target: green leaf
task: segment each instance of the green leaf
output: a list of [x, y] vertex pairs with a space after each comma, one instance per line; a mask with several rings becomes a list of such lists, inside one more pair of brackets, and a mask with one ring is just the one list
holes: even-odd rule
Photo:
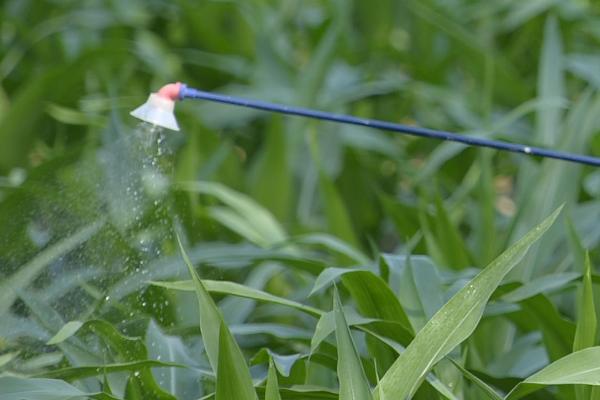
[[367, 267], [353, 268], [343, 268], [331, 267], [323, 270], [317, 277], [314, 284], [309, 296], [311, 296], [327, 287], [331, 286], [338, 278], [344, 275], [349, 273], [353, 273], [357, 271], [371, 271], [371, 269]]
[[547, 386], [554, 385], [589, 385], [600, 386], [600, 347], [590, 347], [585, 349], [572, 353], [554, 362], [519, 384], [506, 396], [505, 400], [514, 400], [519, 399], [528, 394]]
[[[404, 309], [388, 285], [378, 276], [371, 272], [365, 271], [354, 271], [342, 276], [342, 282], [356, 303], [358, 309], [362, 315], [369, 318], [373, 318], [396, 322], [408, 333], [415, 334]], [[405, 343], [403, 339], [399, 337], [394, 338], [401, 343]]]
[[272, 360], [270, 360], [266, 387], [265, 392], [265, 400], [281, 400], [281, 397], [279, 393], [279, 388], [276, 369]]
[[550, 292], [550, 291], [562, 288], [569, 283], [581, 276], [581, 274], [576, 272], [565, 272], [567, 273], [562, 273], [546, 275], [532, 280], [520, 287], [505, 294], [500, 299], [507, 302], [519, 302], [537, 295], [537, 294]]
[[581, 350], [585, 348], [594, 346], [596, 342], [597, 327], [596, 312], [594, 301], [593, 287], [591, 277], [591, 264], [589, 254], [586, 254], [585, 261], [585, 274], [583, 278], [583, 285], [579, 305], [579, 309], [573, 346], [573, 351]]
[[572, 345], [574, 340], [575, 328], [573, 323], [565, 319], [559, 312], [556, 307], [548, 298], [540, 294], [525, 300], [520, 303], [521, 308], [526, 312], [526, 323], [530, 325], [530, 329], [539, 329], [542, 333], [547, 353], [552, 361], [556, 360], [570, 353], [572, 349]]
[[0, 369], [11, 362], [14, 359], [18, 356], [19, 352], [11, 352], [7, 353], [0, 355]]
[[126, 336], [117, 330], [113, 325], [106, 321], [100, 320], [90, 320], [82, 324], [78, 321], [72, 321], [68, 323], [51, 339], [54, 344], [59, 344], [64, 342], [78, 332], [84, 329], [88, 329], [102, 338], [118, 355], [122, 360], [129, 361], [138, 361], [147, 359], [147, 351], [143, 341], [139, 338]]
[[[564, 65], [562, 48], [562, 44], [558, 22], [555, 16], [551, 15], [547, 17], [544, 30], [544, 41], [542, 47], [542, 53], [540, 59], [538, 81], [538, 98], [543, 99], [555, 99], [564, 97], [564, 77], [563, 73]], [[537, 127], [536, 134], [539, 142], [546, 146], [553, 146], [558, 143], [561, 125], [562, 107], [558, 106], [551, 107], [547, 106], [539, 109], [537, 116]]]
[[289, 377], [292, 369], [295, 364], [302, 356], [301, 354], [283, 355], [278, 354], [268, 349], [263, 348], [252, 358], [251, 363], [253, 365], [264, 363], [268, 363], [272, 362], [279, 373], [280, 374], [285, 377]]
[[319, 185], [322, 195], [328, 227], [331, 233], [340, 238], [354, 247], [358, 248], [358, 242], [347, 207], [334, 182], [323, 171], [319, 171]]
[[256, 244], [265, 247], [269, 247], [284, 242], [287, 238], [285, 231], [269, 211], [247, 196], [218, 183], [210, 182], [188, 182], [180, 184], [180, 187], [188, 191], [214, 196], [229, 207], [228, 208], [218, 207], [213, 209], [213, 217], [226, 226]]
[[[583, 286], [581, 290], [581, 295], [579, 300], [578, 315], [573, 346], [573, 352], [580, 350], [596, 345], [597, 327], [596, 311], [594, 301], [593, 286], [591, 278], [591, 265], [589, 253], [586, 253], [585, 260], [585, 273], [583, 279]], [[592, 398], [592, 388], [581, 386], [575, 388], [577, 400], [586, 400], [599, 397], [600, 393], [597, 389]]]
[[191, 349], [186, 345], [181, 337], [167, 335], [163, 332], [155, 321], [151, 320], [148, 326], [145, 339], [149, 359], [165, 362], [181, 364], [189, 368], [153, 368], [152, 372], [158, 384], [177, 398], [183, 398], [186, 394], [192, 397], [196, 398], [200, 397], [201, 391], [197, 384], [198, 376], [209, 376], [214, 378], [214, 374], [211, 370], [206, 359], [199, 362], [193, 358]]
[[394, 288], [398, 298], [408, 316], [415, 331], [419, 331], [426, 323], [444, 304], [444, 290], [443, 283], [437, 268], [429, 257], [419, 256], [402, 256], [385, 254], [380, 260], [387, 265], [390, 271], [389, 286]]
[[334, 305], [335, 327], [338, 357], [337, 364], [337, 370], [340, 389], [339, 392], [340, 400], [366, 400], [371, 399], [371, 394], [368, 382], [357, 350], [349, 328], [345, 318], [344, 313], [337, 289], [334, 289]]
[[[224, 281], [202, 280], [202, 282], [208, 292], [237, 296], [265, 302], [268, 302], [294, 308], [313, 316], [318, 317], [322, 315], [323, 311], [297, 302], [279, 297], [257, 289], [252, 288], [233, 282]], [[190, 280], [187, 281], [176, 281], [170, 282], [166, 281], [154, 282], [150, 282], [150, 284], [170, 289], [186, 291], [195, 291], [194, 281]]]
[[257, 399], [248, 367], [240, 349], [224, 322], [220, 311], [197, 274], [181, 242], [177, 236], [180, 250], [193, 281], [200, 312], [200, 328], [207, 355], [213, 369], [217, 374], [217, 400], [225, 400], [230, 399], [234, 400]]
[[35, 375], [38, 377], [58, 379], [69, 381], [77, 380], [109, 373], [127, 371], [135, 372], [147, 368], [185, 368], [184, 365], [175, 363], [152, 360], [141, 360], [122, 363], [97, 365], [98, 366], [78, 366], [53, 370]]
[[145, 368], [134, 372], [129, 376], [125, 390], [125, 400], [144, 400], [148, 399], [159, 400], [177, 400], [174, 396], [164, 391], [155, 381], [149, 368]]
[[[380, 385], [387, 396], [403, 399], [413, 395], [426, 375], [436, 363], [471, 335], [480, 320], [487, 302], [494, 291], [506, 275], [523, 257], [532, 244], [540, 238], [555, 221], [562, 208], [561, 206], [545, 220], [503, 253], [449, 300], [428, 322], [406, 349], [398, 358], [382, 378]], [[375, 394], [377, 399], [377, 390]]]
[[116, 398], [107, 394], [99, 393], [87, 393], [63, 381], [48, 379], [29, 379], [13, 377], [0, 377], [0, 400], [69, 400], [90, 398], [101, 400], [116, 400]]
[[64, 341], [75, 334], [84, 324], [83, 322], [79, 321], [70, 321], [61, 328], [51, 339], [47, 341], [46, 345], [54, 345], [60, 343]]
[[240, 349], [223, 321], [221, 320], [219, 340], [219, 353], [215, 400], [259, 400], [254, 389], [251, 376]]
[[44, 250], [29, 262], [18, 269], [16, 273], [6, 279], [0, 285], [0, 316], [4, 315], [8, 310], [17, 297], [17, 292], [21, 289], [26, 288], [49, 264], [73, 250], [96, 234], [104, 224], [103, 219], [84, 227], [79, 230], [72, 235], [50, 246]]
[[486, 394], [489, 399], [496, 400], [502, 400], [502, 396], [501, 396], [491, 387], [471, 372], [458, 362], [453, 359], [449, 357], [448, 358], [457, 369], [459, 369], [464, 376], [478, 387]]

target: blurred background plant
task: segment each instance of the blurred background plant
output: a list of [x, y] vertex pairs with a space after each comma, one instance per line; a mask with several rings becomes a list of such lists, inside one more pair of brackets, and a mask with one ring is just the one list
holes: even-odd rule
[[[221, 105], [195, 102], [179, 104], [177, 112], [183, 134], [155, 132], [126, 115], [162, 84], [176, 80], [207, 90], [555, 148], [600, 156], [600, 24], [600, 6], [589, 0], [482, 1], [352, 0], [209, 1], [5, 0], [0, 6], [0, 372], [7, 377], [46, 377], [64, 381], [0, 381], [0, 400], [3, 385], [54, 385], [58, 398], [104, 392], [96, 397], [195, 399], [217, 391], [217, 399], [244, 399], [241, 393], [226, 394], [216, 363], [232, 367], [221, 376], [245, 376], [227, 332], [231, 331], [242, 350], [261, 398], [338, 398], [347, 399], [346, 382], [365, 380], [372, 389], [389, 370], [398, 354], [452, 296], [504, 250], [564, 203], [562, 215], [495, 291], [474, 333], [439, 362], [414, 396], [421, 399], [498, 397], [549, 363], [597, 343], [594, 274], [584, 278], [586, 249], [593, 265], [598, 259], [600, 171], [587, 167], [344, 126], [273, 115]], [[202, 315], [214, 315], [201, 287], [190, 285], [189, 276], [173, 233], [177, 232], [206, 286], [220, 307], [229, 330], [204, 331]], [[528, 398], [586, 399], [600, 396], [588, 387], [558, 386], [532, 394]], [[340, 303], [332, 304], [333, 282], [339, 280]], [[356, 376], [336, 365], [342, 358]], [[281, 304], [281, 298], [305, 304]]]

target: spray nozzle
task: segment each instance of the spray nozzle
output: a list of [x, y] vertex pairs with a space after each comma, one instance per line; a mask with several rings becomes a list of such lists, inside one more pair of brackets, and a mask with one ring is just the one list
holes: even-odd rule
[[148, 100], [142, 105], [131, 112], [131, 115], [141, 120], [157, 126], [176, 131], [180, 130], [173, 112], [175, 105], [175, 101], [179, 99], [182, 83], [177, 83], [169, 84], [162, 87], [158, 92], [150, 94]]

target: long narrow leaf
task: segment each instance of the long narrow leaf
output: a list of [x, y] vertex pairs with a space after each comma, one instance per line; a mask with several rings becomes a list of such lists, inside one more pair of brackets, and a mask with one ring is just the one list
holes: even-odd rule
[[253, 386], [251, 376], [240, 349], [223, 321], [221, 321], [219, 340], [219, 361], [217, 374], [216, 391], [216, 400], [258, 400], [256, 393]]
[[279, 392], [279, 388], [276, 369], [272, 360], [270, 360], [267, 380], [265, 396], [265, 400], [282, 400]]
[[18, 295], [18, 291], [27, 287], [41, 272], [44, 268], [57, 259], [73, 250], [93, 236], [103, 225], [105, 221], [101, 220], [84, 227], [70, 236], [47, 248], [29, 262], [18, 269], [16, 273], [11, 276], [0, 285], [0, 316], [6, 313]]
[[590, 347], [568, 355], [554, 362], [516, 386], [505, 398], [505, 400], [514, 400], [519, 399], [530, 393], [550, 385], [600, 385], [600, 347]]
[[[415, 392], [426, 375], [437, 362], [463, 341], [470, 336], [476, 327], [482, 315], [487, 302], [493, 292], [507, 274], [523, 257], [532, 244], [540, 238], [555, 221], [562, 207], [560, 207], [545, 220], [502, 254], [455, 295], [443, 306], [423, 328], [407, 348], [385, 374], [380, 383], [386, 396], [402, 399], [409, 397]], [[375, 399], [379, 398], [376, 390]]]
[[336, 288], [334, 291], [334, 305], [335, 327], [338, 357], [337, 364], [337, 370], [340, 389], [340, 400], [366, 400], [371, 399], [371, 394], [367, 379], [361, 361], [346, 320], [339, 295]]
[[[579, 305], [579, 310], [573, 346], [573, 351], [576, 351], [596, 345], [597, 326], [596, 311], [594, 301], [593, 286], [591, 278], [591, 264], [589, 254], [585, 255], [585, 273], [583, 279], [583, 285]], [[597, 399], [600, 394], [598, 390], [594, 389], [594, 393], [592, 397], [592, 388], [584, 386], [578, 386], [575, 388], [577, 400], [588, 400]]]
[[29, 379], [14, 377], [0, 377], [0, 400], [61, 400], [70, 399], [70, 400], [91, 398], [101, 400], [116, 400], [116, 398], [110, 395], [102, 393], [87, 393], [63, 381], [48, 379]]
[[[285, 306], [291, 307], [319, 318], [324, 312], [313, 307], [307, 306], [297, 302], [279, 297], [263, 291], [239, 284], [234, 282], [224, 281], [202, 280], [204, 286], [210, 292], [230, 295], [252, 299], [254, 300], [268, 302]], [[195, 291], [194, 282], [190, 280], [187, 281], [179, 281], [169, 282], [165, 281], [155, 282], [150, 282], [150, 284], [170, 289], [186, 291]]]
[[203, 284], [194, 268], [178, 237], [179, 247], [194, 284], [200, 311], [200, 327], [207, 354], [212, 367], [217, 374], [217, 383], [216, 400], [253, 400], [257, 399], [248, 367], [240, 349], [225, 323], [220, 311]]

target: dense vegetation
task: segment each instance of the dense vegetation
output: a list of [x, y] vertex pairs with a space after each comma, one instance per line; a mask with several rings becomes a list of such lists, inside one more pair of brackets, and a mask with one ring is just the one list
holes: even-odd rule
[[589, 0], [476, 1], [472, 0], [333, 0], [130, 1], [4, 0], [0, 8], [0, 400], [88, 398], [105, 399], [430, 399], [600, 399], [600, 362], [597, 310], [600, 276], [595, 275], [600, 237], [600, 172], [594, 168], [325, 123], [200, 102], [180, 103], [177, 113], [183, 133], [161, 132], [136, 122], [126, 114], [164, 83], [177, 81], [208, 90], [600, 156], [600, 6]]

